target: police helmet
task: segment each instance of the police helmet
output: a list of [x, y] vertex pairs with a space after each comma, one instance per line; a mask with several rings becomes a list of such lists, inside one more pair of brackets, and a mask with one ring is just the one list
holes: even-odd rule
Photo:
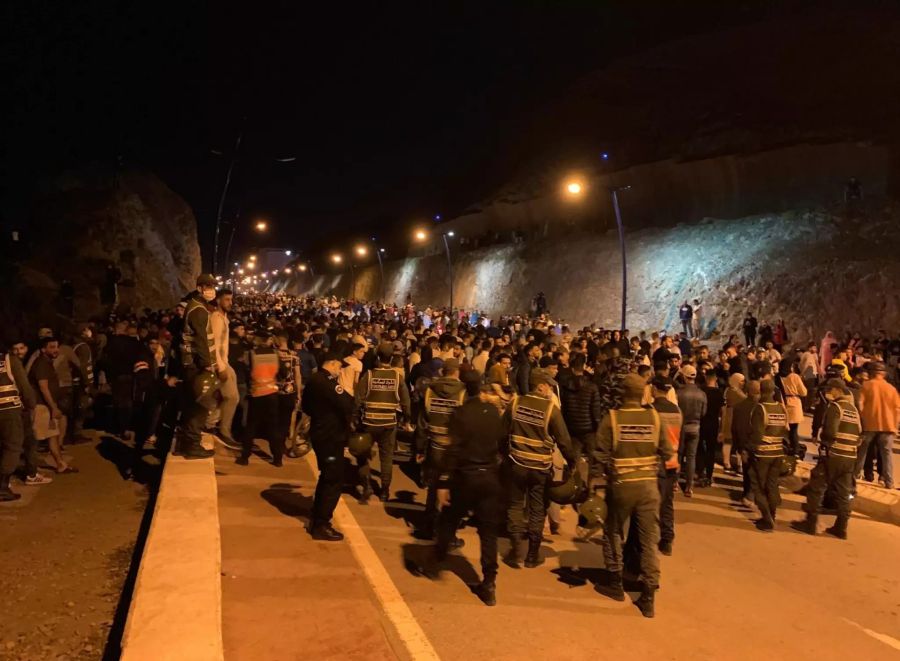
[[570, 470], [566, 468], [563, 475], [563, 479], [559, 481], [552, 481], [548, 488], [548, 497], [552, 502], [563, 505], [582, 503], [587, 497], [587, 488], [578, 471]]
[[607, 505], [603, 492], [595, 492], [586, 499], [578, 508], [579, 516], [579, 526], [587, 528], [592, 528], [603, 527], [607, 518]]
[[196, 376], [192, 384], [195, 401], [206, 410], [211, 410], [215, 408], [217, 404], [216, 395], [220, 387], [220, 382], [217, 376], [209, 371], [204, 371]]
[[350, 435], [348, 446], [349, 451], [353, 456], [358, 457], [364, 456], [370, 452], [373, 446], [373, 438], [371, 434], [367, 432], [357, 432]]
[[797, 463], [797, 456], [789, 455], [784, 457], [781, 470], [781, 476], [786, 476], [795, 474]]

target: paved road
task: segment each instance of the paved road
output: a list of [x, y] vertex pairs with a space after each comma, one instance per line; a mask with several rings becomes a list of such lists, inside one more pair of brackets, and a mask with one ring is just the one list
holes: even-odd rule
[[[575, 516], [569, 511], [560, 535], [547, 539], [542, 550], [547, 563], [536, 569], [513, 570], [501, 565], [496, 608], [483, 606], [465, 584], [476, 580], [478, 543], [474, 529], [460, 531], [467, 544], [437, 583], [408, 573], [403, 556], [416, 551], [410, 523], [418, 517], [424, 497], [409, 478], [395, 466], [394, 500], [385, 507], [375, 500], [364, 507], [345, 494], [337, 523], [355, 531], [352, 558], [343, 544], [327, 548], [309, 541], [299, 524], [306, 515], [309, 501], [299, 500], [280, 515], [291, 523], [277, 522], [260, 488], [283, 482], [298, 494], [311, 495], [313, 474], [304, 460], [292, 460], [281, 470], [265, 467], [256, 470], [273, 473], [228, 497], [228, 508], [236, 507], [234, 496], [245, 498], [243, 516], [247, 525], [257, 511], [267, 513], [268, 522], [242, 526], [241, 534], [283, 534], [285, 550], [305, 556], [303, 573], [289, 568], [290, 592], [267, 580], [265, 602], [276, 608], [308, 614], [335, 607], [334, 596], [322, 597], [322, 577], [312, 578], [315, 563], [327, 556], [330, 560], [318, 569], [335, 572], [334, 589], [347, 594], [349, 624], [335, 631], [316, 625], [314, 634], [356, 659], [361, 653], [360, 640], [370, 640], [372, 658], [384, 658], [387, 643], [397, 657], [425, 658], [429, 652], [442, 659], [529, 658], [582, 659], [624, 654], [630, 658], [673, 659], [845, 658], [900, 659], [900, 530], [895, 526], [854, 516], [846, 543], [824, 536], [813, 538], [789, 531], [786, 521], [801, 517], [799, 497], [787, 493], [776, 535], [761, 534], [751, 525], [752, 514], [733, 507], [725, 484], [698, 491], [693, 501], [678, 497], [675, 556], [662, 559], [662, 581], [655, 620], [645, 620], [631, 603], [614, 602], [595, 591], [594, 584], [603, 565], [600, 545], [573, 542]], [[228, 575], [231, 531], [226, 529], [227, 512], [223, 516], [223, 569]], [[227, 645], [234, 609], [226, 582], [224, 607]], [[270, 563], [274, 575], [288, 567], [257, 548], [260, 563]], [[246, 648], [228, 658], [301, 658], [293, 655], [257, 657]], [[426, 643], [410, 656], [401, 641], [417, 641], [423, 635]], [[352, 565], [363, 568], [369, 585], [363, 591], [357, 583], [364, 578]], [[384, 638], [372, 635], [371, 624], [386, 627]], [[321, 622], [327, 628], [340, 625], [330, 616]], [[245, 479], [229, 469], [228, 481]], [[303, 579], [316, 587], [305, 590]], [[362, 602], [371, 598], [373, 609]]]

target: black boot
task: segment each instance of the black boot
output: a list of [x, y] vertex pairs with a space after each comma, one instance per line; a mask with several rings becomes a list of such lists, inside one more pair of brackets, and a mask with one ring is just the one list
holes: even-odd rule
[[510, 549], [504, 560], [505, 563], [512, 568], [519, 569], [521, 566], [522, 555], [521, 557], [521, 548], [523, 541], [523, 535], [519, 534], [510, 534]]
[[208, 450], [203, 447], [199, 441], [194, 442], [185, 442], [183, 446], [182, 455], [185, 459], [191, 460], [196, 459], [203, 459], [212, 457], [215, 453], [212, 449]]
[[496, 589], [495, 582], [492, 578], [491, 580], [485, 579], [474, 588], [475, 593], [486, 606], [496, 606]]
[[660, 553], [666, 556], [671, 556], [673, 552], [673, 542], [669, 540], [661, 540], [658, 545], [658, 549]]
[[383, 484], [380, 491], [379, 498], [382, 503], [387, 503], [390, 499], [390, 488], [389, 484]]
[[846, 540], [847, 538], [847, 533], [848, 517], [839, 515], [836, 520], [834, 525], [826, 529], [825, 532], [839, 539]]
[[598, 585], [598, 591], [602, 594], [617, 601], [625, 601], [626, 596], [624, 590], [622, 574], [620, 573], [611, 573], [611, 579], [608, 585]]
[[0, 502], [9, 502], [17, 500], [21, 498], [21, 494], [13, 492], [10, 487], [10, 475], [5, 474], [0, 476]]
[[330, 541], [328, 542], [340, 541], [344, 539], [344, 535], [332, 527], [331, 523], [325, 522], [316, 522], [310, 525], [309, 531], [313, 539], [321, 541]]
[[791, 522], [790, 527], [795, 530], [810, 535], [816, 535], [817, 527], [817, 515], [807, 514], [807, 516], [804, 520]]
[[640, 610], [643, 616], [647, 618], [653, 618], [655, 614], [654, 604], [656, 588], [643, 586], [641, 595], [635, 603]]
[[534, 568], [544, 563], [544, 561], [540, 556], [540, 548], [542, 540], [540, 536], [529, 536], [528, 551], [523, 565], [527, 568]]

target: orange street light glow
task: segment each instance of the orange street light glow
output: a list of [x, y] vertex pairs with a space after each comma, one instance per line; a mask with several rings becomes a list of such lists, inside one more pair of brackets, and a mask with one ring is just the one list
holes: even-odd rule
[[567, 192], [572, 195], [580, 195], [583, 191], [583, 187], [581, 183], [573, 181], [568, 183], [566, 187]]

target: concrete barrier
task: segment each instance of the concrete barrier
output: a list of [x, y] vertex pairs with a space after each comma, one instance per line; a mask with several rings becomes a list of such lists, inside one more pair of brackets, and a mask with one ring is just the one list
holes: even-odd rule
[[166, 462], [149, 532], [139, 569], [123, 638], [121, 658], [125, 661], [221, 661], [223, 657], [221, 617], [221, 549], [215, 471], [213, 459], [189, 460], [169, 455]]
[[[868, 516], [876, 520], [900, 525], [900, 491], [881, 488], [858, 481], [856, 497], [852, 500], [852, 511], [861, 514]], [[795, 475], [805, 482], [809, 480], [810, 472], [816, 464], [806, 461], [802, 461], [797, 464]]]

